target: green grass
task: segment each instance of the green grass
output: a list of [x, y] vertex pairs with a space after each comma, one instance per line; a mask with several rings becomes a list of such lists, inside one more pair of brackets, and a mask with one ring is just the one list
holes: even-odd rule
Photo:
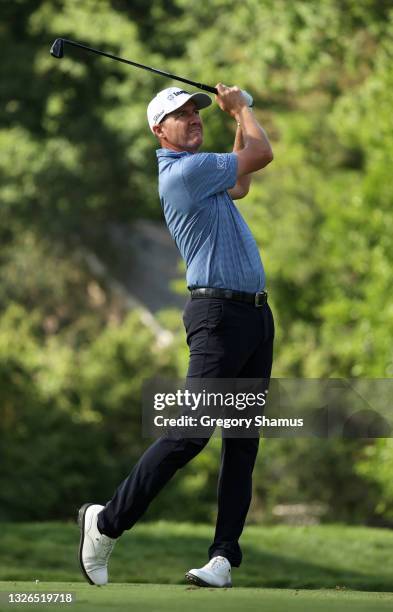
[[[381, 612], [391, 610], [393, 606], [393, 595], [384, 593], [372, 593], [348, 591], [327, 591], [323, 590], [313, 591], [243, 588], [233, 589], [200, 589], [191, 586], [163, 585], [114, 584], [99, 588], [79, 583], [41, 583], [37, 585], [31, 582], [2, 582], [0, 586], [0, 592], [16, 591], [21, 592], [73, 592], [76, 602], [71, 606], [47, 605], [23, 605], [22, 609], [41, 610], [62, 610], [67, 609], [86, 612], [94, 612], [98, 611], [113, 612], [124, 610], [135, 612], [174, 612], [187, 610], [189, 612], [255, 612], [262, 610], [269, 612], [332, 612]], [[21, 606], [11, 606], [0, 602], [0, 611], [9, 612], [12, 608], [21, 609]]]
[[[240, 568], [233, 568], [233, 579], [235, 586], [260, 588], [329, 589], [342, 588], [369, 591], [393, 591], [393, 534], [390, 530], [358, 527], [334, 526], [290, 527], [286, 526], [266, 527], [248, 526], [242, 538], [244, 561]], [[182, 523], [157, 522], [153, 523], [141, 523], [121, 538], [117, 544], [110, 561], [110, 577], [112, 582], [123, 583], [183, 584], [185, 570], [204, 565], [213, 531], [211, 526]], [[3, 523], [0, 530], [0, 580], [30, 581], [34, 580], [76, 582], [83, 581], [77, 562], [79, 531], [75, 523], [33, 523], [29, 524]]]
[[[0, 532], [0, 586], [0, 592], [73, 592], [77, 601], [70, 609], [86, 612], [131, 610], [135, 612], [174, 612], [186, 610], [193, 612], [265, 611], [270, 612], [375, 612], [393, 609], [393, 569], [393, 533], [388, 530], [340, 526], [286, 527], [247, 527], [242, 540], [244, 562], [241, 567], [233, 570], [234, 589], [200, 589], [184, 583], [184, 573], [187, 569], [204, 564], [213, 529], [209, 526], [183, 523], [158, 522], [140, 524], [121, 538], [117, 544], [110, 562], [111, 584], [102, 588], [92, 587], [85, 582], [79, 570], [77, 559], [79, 531], [74, 523], [2, 524]], [[22, 609], [43, 610], [65, 609], [58, 605], [25, 604]], [[0, 598], [0, 612], [21, 607], [7, 605], [4, 593]]]

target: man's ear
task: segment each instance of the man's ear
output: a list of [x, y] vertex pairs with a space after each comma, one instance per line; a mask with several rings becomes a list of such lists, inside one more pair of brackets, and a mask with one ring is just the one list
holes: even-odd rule
[[163, 138], [163, 127], [161, 124], [157, 124], [159, 125], [153, 126], [153, 131], [155, 135], [159, 140], [162, 138]]

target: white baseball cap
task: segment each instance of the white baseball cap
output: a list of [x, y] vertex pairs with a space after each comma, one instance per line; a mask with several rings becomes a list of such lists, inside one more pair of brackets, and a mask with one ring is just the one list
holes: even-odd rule
[[158, 125], [166, 115], [184, 105], [189, 100], [193, 100], [195, 103], [198, 110], [209, 106], [212, 102], [211, 98], [206, 93], [197, 93], [191, 94], [177, 87], [171, 87], [158, 92], [157, 94], [150, 102], [147, 108], [147, 115], [149, 126], [153, 133], [153, 126]]

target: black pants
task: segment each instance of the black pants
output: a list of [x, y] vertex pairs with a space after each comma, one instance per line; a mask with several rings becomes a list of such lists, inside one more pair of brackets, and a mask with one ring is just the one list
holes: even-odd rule
[[[273, 317], [268, 303], [259, 308], [246, 303], [219, 299], [192, 299], [187, 303], [183, 317], [190, 353], [188, 378], [270, 378], [272, 364], [274, 329]], [[121, 484], [98, 518], [98, 529], [111, 538], [119, 537], [123, 531], [131, 528], [143, 514], [153, 499], [176, 472], [198, 454], [207, 443], [209, 438], [189, 438], [173, 439], [163, 436], [153, 443], [144, 453], [130, 474]], [[235, 568], [241, 564], [242, 555], [238, 541], [242, 532], [251, 500], [252, 488], [252, 474], [258, 450], [259, 438], [223, 438], [218, 486], [218, 513], [214, 540], [209, 549], [209, 558], [216, 555], [225, 556]]]

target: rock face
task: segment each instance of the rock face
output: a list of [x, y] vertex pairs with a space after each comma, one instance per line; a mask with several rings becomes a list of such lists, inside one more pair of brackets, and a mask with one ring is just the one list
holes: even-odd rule
[[[187, 299], [187, 293], [184, 266], [177, 248], [164, 223], [143, 220], [139, 220], [131, 228], [121, 225], [112, 224], [108, 229], [108, 235], [118, 263], [117, 278], [123, 285], [130, 297], [135, 299], [153, 314], [162, 309], [173, 307], [183, 309]], [[174, 281], [183, 281], [184, 293], [180, 294], [174, 291], [170, 284]]]

